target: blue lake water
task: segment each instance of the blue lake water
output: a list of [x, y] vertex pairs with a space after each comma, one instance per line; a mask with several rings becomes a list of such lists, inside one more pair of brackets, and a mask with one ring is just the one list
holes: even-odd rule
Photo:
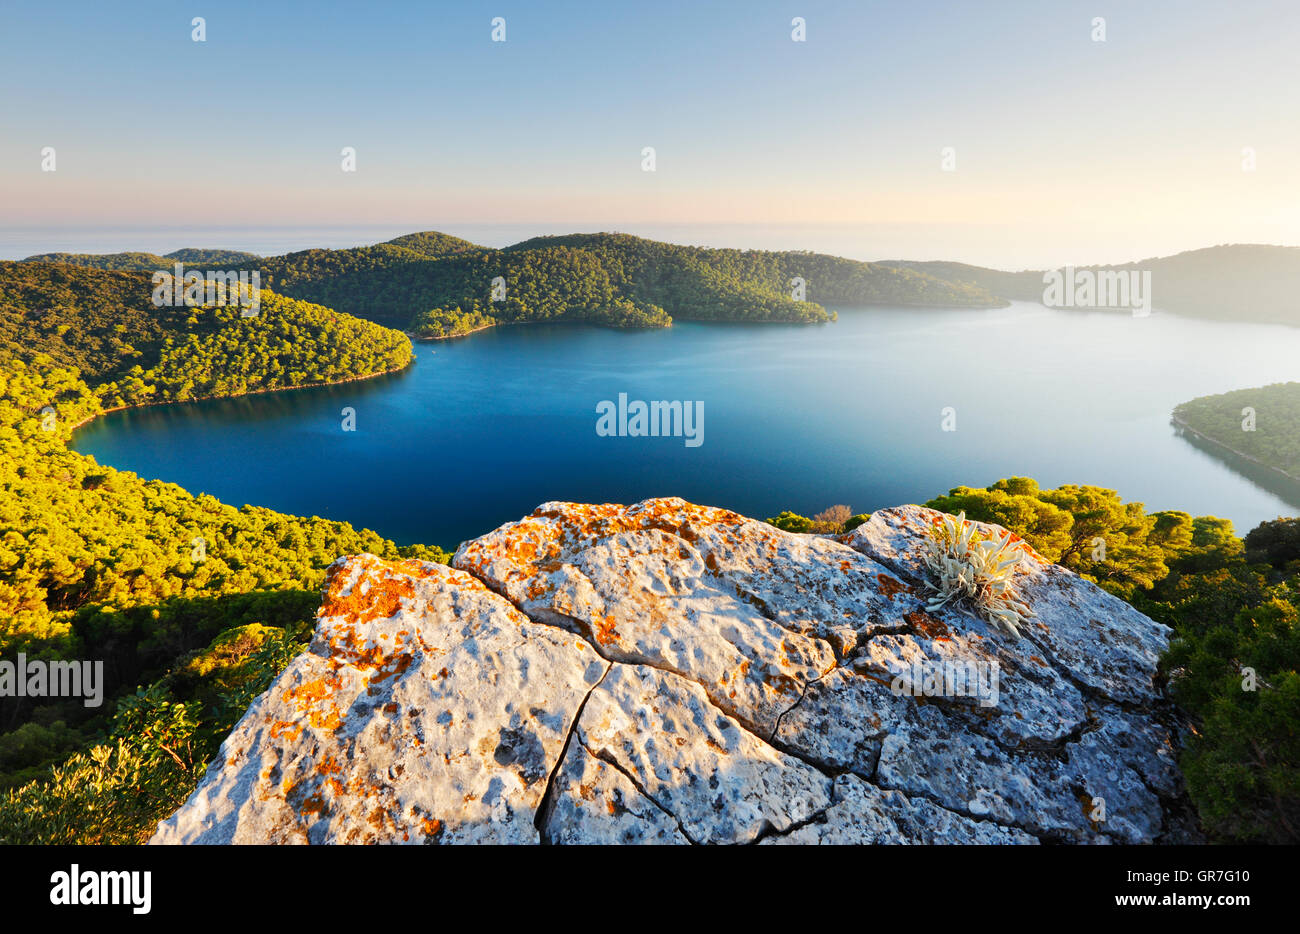
[[[958, 485], [981, 486], [1012, 474], [1033, 476], [1047, 487], [1072, 482], [1108, 486], [1152, 509], [1174, 508], [1231, 518], [1242, 534], [1261, 520], [1300, 513], [1300, 490], [1251, 478], [1177, 435], [1168, 418], [1174, 405], [1196, 396], [1300, 378], [1300, 329], [1203, 321], [1155, 313], [1143, 319], [1117, 313], [1062, 311], [1017, 302], [998, 310], [842, 309], [837, 323], [816, 326], [678, 323], [668, 330], [625, 332], [580, 325], [541, 325], [495, 329], [453, 341], [417, 344], [417, 363], [401, 374], [337, 386], [114, 413], [78, 431], [73, 447], [107, 464], [242, 504], [349, 521], [397, 540], [450, 546], [526, 514], [543, 501], [628, 502], [669, 494], [763, 518], [788, 508], [807, 515], [839, 502], [861, 511], [930, 498]], [[703, 401], [703, 444], [689, 448], [680, 437], [599, 437], [596, 405], [621, 393], [633, 400]], [[356, 431], [342, 431], [343, 407], [356, 409]], [[956, 409], [956, 431], [941, 430], [943, 408]]]

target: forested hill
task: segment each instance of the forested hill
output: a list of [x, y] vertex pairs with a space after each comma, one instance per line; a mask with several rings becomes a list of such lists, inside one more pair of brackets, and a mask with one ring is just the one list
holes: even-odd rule
[[402, 333], [325, 308], [261, 289], [261, 309], [256, 317], [242, 317], [236, 307], [156, 307], [152, 301], [152, 284], [147, 273], [109, 271], [56, 264], [0, 262], [0, 347], [27, 361], [35, 354], [47, 355], [53, 366], [76, 370], [107, 407], [151, 401], [176, 401], [338, 381], [403, 368], [413, 359], [410, 341]]
[[[235, 264], [259, 269], [265, 284], [280, 293], [435, 338], [498, 323], [575, 320], [627, 327], [663, 327], [676, 318], [693, 320], [823, 322], [834, 317], [824, 306], [872, 304], [991, 307], [1005, 302], [977, 285], [948, 282], [925, 273], [806, 252], [742, 251], [679, 246], [620, 234], [586, 234], [534, 239], [497, 251], [437, 232], [412, 233], [377, 245], [341, 250], [314, 249]], [[175, 256], [127, 253], [96, 257], [72, 254], [46, 254], [31, 261], [54, 261], [116, 269], [167, 269]], [[493, 295], [493, 280], [503, 279], [504, 295]], [[804, 280], [803, 295], [796, 296], [795, 278]]]
[[[281, 291], [387, 323], [409, 327], [421, 335], [438, 336], [492, 324], [566, 319], [638, 327], [667, 325], [675, 318], [692, 320], [820, 322], [832, 318], [823, 306], [839, 304], [901, 304], [990, 307], [1002, 302], [979, 287], [956, 285], [922, 274], [811, 253], [720, 250], [680, 246], [619, 234], [585, 234], [538, 238], [500, 250], [467, 248], [414, 258], [394, 249], [425, 249], [426, 239], [446, 251], [439, 234], [414, 234], [380, 246], [340, 251], [310, 251], [266, 260], [263, 269], [268, 281]], [[805, 301], [796, 300], [791, 280], [798, 276], [805, 281]], [[504, 279], [504, 296], [492, 301], [492, 280]]]
[[[168, 270], [177, 261], [188, 265], [218, 267], [238, 266], [255, 269], [265, 260], [262, 256], [249, 252], [218, 249], [184, 248], [162, 255], [146, 252], [123, 252], [107, 254], [92, 254], [57, 252], [27, 256], [22, 262], [58, 263], [122, 271], [145, 271]], [[457, 237], [433, 231], [404, 235], [374, 246], [347, 250], [311, 249], [273, 258], [281, 260], [309, 257], [314, 261], [322, 261], [327, 254], [353, 254], [370, 257], [382, 265], [405, 260], [427, 259], [471, 251], [481, 251], [487, 248]], [[353, 265], [352, 261], [340, 258], [339, 263], [349, 267]]]
[[1300, 382], [1288, 382], [1200, 397], [1178, 405], [1172, 414], [1175, 422], [1229, 450], [1282, 472], [1293, 478], [1300, 479], [1300, 433], [1295, 429], [1300, 423]]
[[1044, 293], [1043, 271], [1009, 272], [952, 261], [924, 261], [884, 260], [879, 265], [923, 273], [952, 282], [969, 284], [986, 290], [1005, 299], [1040, 302]]
[[[1157, 309], [1182, 315], [1221, 320], [1300, 325], [1300, 247], [1247, 244], [1233, 244], [1188, 251], [1165, 257], [1154, 257], [1120, 265], [1075, 267], [1079, 269], [1147, 271], [1151, 272], [1153, 305]], [[1010, 272], [946, 261], [885, 261], [882, 265], [922, 272], [953, 282], [965, 282], [1012, 300], [1041, 301], [1044, 293], [1043, 271]]]
[[108, 270], [131, 271], [144, 271], [169, 270], [176, 261], [189, 265], [203, 265], [222, 267], [257, 264], [261, 258], [256, 254], [239, 251], [216, 249], [184, 248], [162, 255], [145, 252], [127, 252], [104, 254], [47, 253], [27, 257], [23, 262], [41, 262], [85, 266]]
[[[114, 405], [240, 393], [362, 377], [406, 365], [413, 352], [406, 334], [263, 289], [257, 317], [240, 317], [238, 308], [154, 307], [149, 274], [54, 264], [0, 262], [0, 658], [95, 659], [104, 663], [103, 707], [85, 707], [79, 698], [0, 697], [0, 841], [136, 842], [190, 790], [230, 726], [308, 635], [327, 566], [339, 555], [361, 552], [444, 561], [447, 555], [431, 546], [401, 546], [345, 522], [289, 516], [258, 507], [236, 508], [168, 483], [103, 466], [65, 446], [74, 426]], [[29, 782], [24, 793], [7, 797], [5, 790]]]
[[[234, 251], [186, 249], [163, 255], [133, 252], [101, 255], [52, 253], [30, 257], [24, 262], [55, 262], [113, 270], [168, 270], [178, 260], [193, 266], [260, 269], [265, 283], [281, 293], [427, 336], [445, 336], [493, 324], [565, 319], [635, 327], [664, 326], [673, 319], [731, 321], [826, 321], [826, 306], [885, 304], [954, 307], [996, 307], [1010, 300], [1042, 301], [1044, 270], [1011, 272], [951, 261], [858, 261], [812, 252], [720, 249], [674, 245], [623, 234], [595, 233], [533, 238], [499, 250], [433, 231], [404, 235], [376, 245], [341, 250], [313, 249], [267, 258]], [[1076, 268], [1150, 271], [1156, 309], [1195, 317], [1300, 325], [1300, 246], [1223, 245], [1118, 265]], [[498, 275], [505, 280], [506, 298], [492, 302], [491, 283]], [[791, 279], [804, 279], [806, 302], [793, 300]]]
[[1149, 270], [1152, 274], [1154, 305], [1181, 314], [1224, 320], [1300, 325], [1300, 247], [1292, 247], [1252, 244], [1234, 244], [1189, 251], [1172, 256], [1143, 260], [1115, 268]]

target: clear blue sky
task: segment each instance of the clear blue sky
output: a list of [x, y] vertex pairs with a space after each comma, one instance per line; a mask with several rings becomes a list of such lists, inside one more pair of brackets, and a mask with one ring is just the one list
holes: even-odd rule
[[[5, 0], [0, 10], [0, 226], [84, 224], [256, 225], [533, 223], [628, 229], [647, 224], [900, 225], [934, 233], [934, 256], [1006, 252], [1005, 266], [1049, 248], [1062, 261], [1124, 259], [1229, 241], [1300, 243], [1300, 4], [1293, 0], [1020, 2], [780, 2], [610, 3], [494, 2], [309, 3], [235, 2], [27, 3]], [[343, 146], [358, 150], [358, 172], [339, 170]], [[507, 42], [489, 41], [493, 16], [507, 18]], [[56, 147], [57, 172], [39, 171], [43, 146]], [[206, 17], [207, 42], [191, 42], [191, 17]], [[641, 147], [657, 150], [657, 172], [641, 172]], [[1091, 41], [1092, 17], [1106, 16], [1107, 42]], [[807, 19], [807, 42], [789, 39], [794, 15]], [[940, 149], [956, 148], [956, 172], [940, 171]], [[1257, 170], [1241, 171], [1242, 150], [1257, 150]]]

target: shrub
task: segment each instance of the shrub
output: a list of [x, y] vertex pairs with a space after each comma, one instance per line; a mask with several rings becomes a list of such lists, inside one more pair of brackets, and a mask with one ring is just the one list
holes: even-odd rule
[[775, 516], [764, 520], [769, 524], [785, 531], [796, 533], [806, 533], [812, 531], [813, 521], [805, 517], [786, 510]]
[[221, 634], [210, 646], [155, 683], [119, 700], [109, 740], [54, 767], [46, 777], [0, 796], [0, 844], [140, 844], [152, 836], [158, 822], [173, 813], [193, 791], [225, 737], [255, 699], [301, 649], [305, 632], [251, 625]]
[[955, 601], [969, 601], [987, 621], [1005, 629], [1014, 636], [1019, 636], [1019, 626], [1034, 615], [1019, 597], [1014, 586], [1014, 575], [1023, 550], [1008, 531], [995, 539], [983, 539], [962, 512], [956, 517], [945, 515], [931, 533], [924, 556], [925, 563], [935, 577], [935, 596], [929, 601], [928, 609], [935, 610]]

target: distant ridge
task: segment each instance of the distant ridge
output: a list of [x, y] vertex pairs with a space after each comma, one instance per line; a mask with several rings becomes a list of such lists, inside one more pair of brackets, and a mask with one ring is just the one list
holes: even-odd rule
[[257, 266], [264, 285], [279, 293], [408, 330], [420, 337], [450, 337], [497, 324], [563, 320], [590, 322], [622, 327], [663, 327], [679, 319], [719, 321], [825, 322], [835, 318], [826, 305], [896, 305], [989, 308], [1007, 303], [980, 286], [946, 281], [923, 272], [811, 253], [738, 250], [680, 246], [622, 234], [588, 233], [534, 238], [498, 251], [436, 231], [423, 231], [369, 246], [346, 249], [311, 249], [263, 258], [242, 252], [185, 250], [163, 256], [145, 252], [101, 255], [51, 253], [25, 260], [131, 271], [166, 268], [176, 261]]
[[248, 252], [218, 249], [184, 248], [162, 255], [145, 252], [124, 252], [108, 254], [46, 253], [27, 257], [21, 262], [45, 262], [121, 271], [149, 271], [168, 268], [177, 261], [188, 264], [234, 265], [260, 262], [262, 257]]
[[[161, 256], [143, 251], [102, 254], [45, 253], [23, 260], [133, 271], [164, 269], [176, 262], [217, 267], [257, 265], [266, 284], [282, 293], [436, 338], [496, 324], [564, 319], [637, 327], [664, 326], [673, 319], [731, 321], [825, 321], [833, 318], [826, 306], [879, 305], [989, 308], [1015, 301], [1042, 301], [1043, 270], [1006, 271], [946, 260], [864, 262], [813, 252], [724, 249], [677, 245], [619, 233], [579, 233], [531, 238], [498, 250], [438, 231], [422, 231], [368, 246], [345, 249], [310, 249], [266, 258], [242, 251], [185, 248]], [[1154, 308], [1192, 317], [1300, 325], [1300, 247], [1231, 243], [1123, 264], [1077, 268], [1151, 271]], [[493, 302], [489, 285], [499, 275], [504, 281], [506, 298]], [[797, 300], [796, 280], [803, 281], [805, 302]]]
[[[1079, 266], [1075, 268], [1151, 271], [1154, 308], [1183, 315], [1221, 320], [1300, 325], [1300, 247], [1254, 244], [1224, 244], [1124, 264]], [[882, 265], [913, 269], [951, 281], [971, 283], [1012, 300], [1041, 301], [1043, 293], [1043, 271], [1010, 272], [946, 261], [885, 261]]]

